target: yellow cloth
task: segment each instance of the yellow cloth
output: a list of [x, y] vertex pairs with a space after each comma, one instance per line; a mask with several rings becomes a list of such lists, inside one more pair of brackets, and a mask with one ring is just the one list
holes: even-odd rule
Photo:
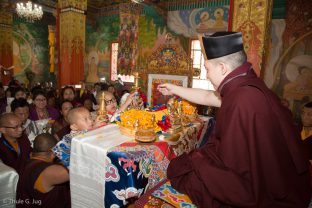
[[312, 136], [312, 130], [309, 130], [307, 135], [306, 132], [303, 127], [303, 130], [301, 132], [301, 139], [304, 140], [309, 137]]
[[17, 142], [13, 142], [9, 141], [10, 144], [14, 149], [18, 154], [19, 152], [19, 146]]
[[41, 173], [35, 182], [34, 187], [36, 190], [42, 193], [46, 193], [46, 191], [43, 186], [42, 181], [43, 180], [42, 177], [42, 173]]

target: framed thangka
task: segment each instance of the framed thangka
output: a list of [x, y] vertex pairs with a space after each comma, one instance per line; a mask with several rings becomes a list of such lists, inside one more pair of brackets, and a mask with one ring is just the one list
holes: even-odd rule
[[162, 95], [157, 89], [158, 85], [166, 83], [169, 83], [180, 86], [187, 87], [188, 80], [187, 76], [172, 75], [156, 74], [149, 74], [148, 77], [148, 102], [150, 106], [154, 106], [158, 104], [164, 104], [168, 102], [169, 96]]

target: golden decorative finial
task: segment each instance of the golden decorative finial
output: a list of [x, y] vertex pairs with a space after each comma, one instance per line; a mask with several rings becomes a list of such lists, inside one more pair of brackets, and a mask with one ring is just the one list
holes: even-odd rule
[[132, 87], [133, 91], [134, 89], [135, 95], [129, 107], [129, 109], [144, 109], [144, 104], [142, 99], [140, 96], [139, 88], [140, 90], [139, 83], [139, 71], [138, 73], [137, 71], [133, 73], [134, 77], [134, 86]]
[[139, 75], [139, 71], [138, 73], [137, 71], [133, 73], [134, 77], [134, 85], [133, 89], [137, 91], [140, 87], [139, 86], [139, 77], [140, 79]]
[[167, 103], [167, 107], [169, 115], [169, 118], [171, 126], [167, 131], [169, 132], [167, 133], [173, 134], [177, 133], [181, 131], [182, 131], [182, 120], [180, 115], [182, 110], [182, 106], [178, 104], [178, 106], [176, 106], [176, 101], [174, 97], [172, 98], [170, 98]]
[[140, 122], [139, 124], [139, 120], [136, 120], [134, 124], [134, 130], [137, 132], [139, 128]]
[[100, 105], [99, 110], [97, 112], [98, 117], [100, 117], [100, 120], [106, 121], [107, 123], [108, 119], [106, 108], [105, 95], [105, 94], [103, 91], [100, 98], [99, 97]]

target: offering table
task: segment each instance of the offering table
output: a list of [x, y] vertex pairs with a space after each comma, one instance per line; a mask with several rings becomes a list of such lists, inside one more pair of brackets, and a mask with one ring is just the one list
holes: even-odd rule
[[199, 120], [184, 128], [183, 131], [174, 135], [164, 134], [159, 134], [157, 141], [150, 143], [138, 143], [132, 138], [121, 134], [119, 130], [118, 125], [114, 124], [106, 126], [100, 128], [75, 137], [72, 141], [70, 167], [70, 182], [72, 203], [72, 207], [121, 207], [127, 204], [129, 199], [139, 197], [144, 193], [166, 178], [166, 171], [171, 159], [185, 152], [189, 152], [197, 147], [201, 142], [208, 127], [208, 120], [206, 117], [206, 121]]

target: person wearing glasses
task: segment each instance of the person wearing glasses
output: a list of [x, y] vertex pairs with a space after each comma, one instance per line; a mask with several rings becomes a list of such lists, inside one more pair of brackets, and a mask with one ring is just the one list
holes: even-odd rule
[[3, 162], [5, 164], [13, 168], [20, 174], [23, 170], [27, 160], [29, 159], [30, 153], [32, 150], [30, 142], [25, 134], [22, 134], [23, 128], [22, 123], [18, 116], [13, 113], [7, 113], [0, 116], [0, 130], [1, 134], [0, 141], [0, 158]]
[[105, 101], [107, 114], [110, 122], [115, 122], [117, 117], [121, 114], [120, 113], [124, 111], [128, 108], [132, 101], [134, 97], [134, 93], [129, 94], [129, 95], [124, 103], [119, 107], [118, 106], [117, 101], [114, 95], [110, 92], [109, 91], [102, 91], [102, 92], [97, 95], [96, 100], [97, 98], [97, 103], [100, 104], [100, 100], [102, 93], [103, 92], [105, 93]]
[[30, 113], [29, 118], [34, 121], [46, 119], [55, 120], [57, 120], [60, 116], [59, 112], [55, 108], [48, 106], [47, 105], [47, 100], [45, 92], [42, 90], [36, 90], [33, 94], [33, 102], [34, 106], [30, 111]]

